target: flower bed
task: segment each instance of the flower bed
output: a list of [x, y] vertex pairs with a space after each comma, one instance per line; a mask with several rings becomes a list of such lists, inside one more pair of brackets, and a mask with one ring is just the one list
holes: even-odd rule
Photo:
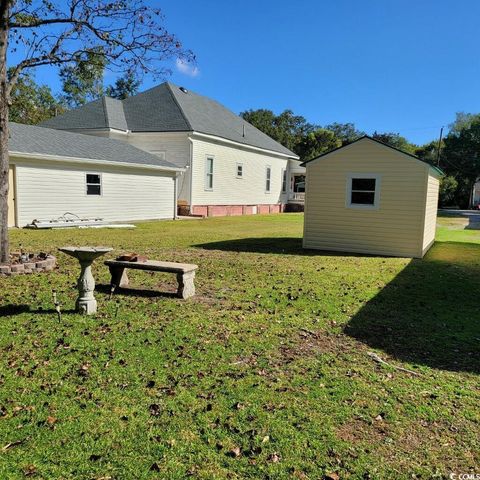
[[9, 275], [28, 274], [36, 272], [51, 271], [56, 267], [56, 257], [44, 253], [36, 254], [12, 253], [10, 256], [11, 260], [10, 264], [0, 264], [0, 275]]

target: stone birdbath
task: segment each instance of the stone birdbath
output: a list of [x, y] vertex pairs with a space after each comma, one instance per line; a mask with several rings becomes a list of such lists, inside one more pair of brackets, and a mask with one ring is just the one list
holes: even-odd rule
[[107, 247], [72, 247], [68, 246], [59, 248], [60, 251], [77, 259], [80, 263], [81, 271], [78, 281], [79, 296], [76, 302], [76, 307], [77, 311], [88, 315], [96, 313], [97, 309], [97, 302], [94, 297], [95, 281], [91, 269], [91, 265], [95, 259], [109, 252], [114, 249]]

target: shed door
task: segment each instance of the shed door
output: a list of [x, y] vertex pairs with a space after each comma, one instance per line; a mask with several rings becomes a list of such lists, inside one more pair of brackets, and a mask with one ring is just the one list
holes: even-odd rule
[[15, 192], [14, 171], [14, 167], [9, 167], [9, 180], [8, 203], [8, 227], [15, 227]]

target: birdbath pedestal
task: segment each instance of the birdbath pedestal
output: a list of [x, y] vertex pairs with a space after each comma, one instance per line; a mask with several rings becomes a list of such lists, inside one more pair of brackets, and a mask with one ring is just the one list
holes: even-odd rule
[[76, 302], [76, 307], [77, 311], [88, 315], [96, 313], [97, 309], [97, 302], [94, 297], [95, 281], [91, 269], [91, 265], [95, 259], [109, 252], [114, 249], [108, 247], [62, 247], [58, 250], [77, 259], [80, 263], [81, 271], [78, 281], [79, 296]]

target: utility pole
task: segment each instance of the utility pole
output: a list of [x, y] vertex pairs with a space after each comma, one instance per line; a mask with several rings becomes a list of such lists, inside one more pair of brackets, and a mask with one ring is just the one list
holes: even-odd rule
[[436, 161], [438, 168], [440, 165], [440, 155], [441, 145], [443, 133], [443, 129], [444, 127], [442, 125], [440, 132], [437, 149], [437, 156]]

